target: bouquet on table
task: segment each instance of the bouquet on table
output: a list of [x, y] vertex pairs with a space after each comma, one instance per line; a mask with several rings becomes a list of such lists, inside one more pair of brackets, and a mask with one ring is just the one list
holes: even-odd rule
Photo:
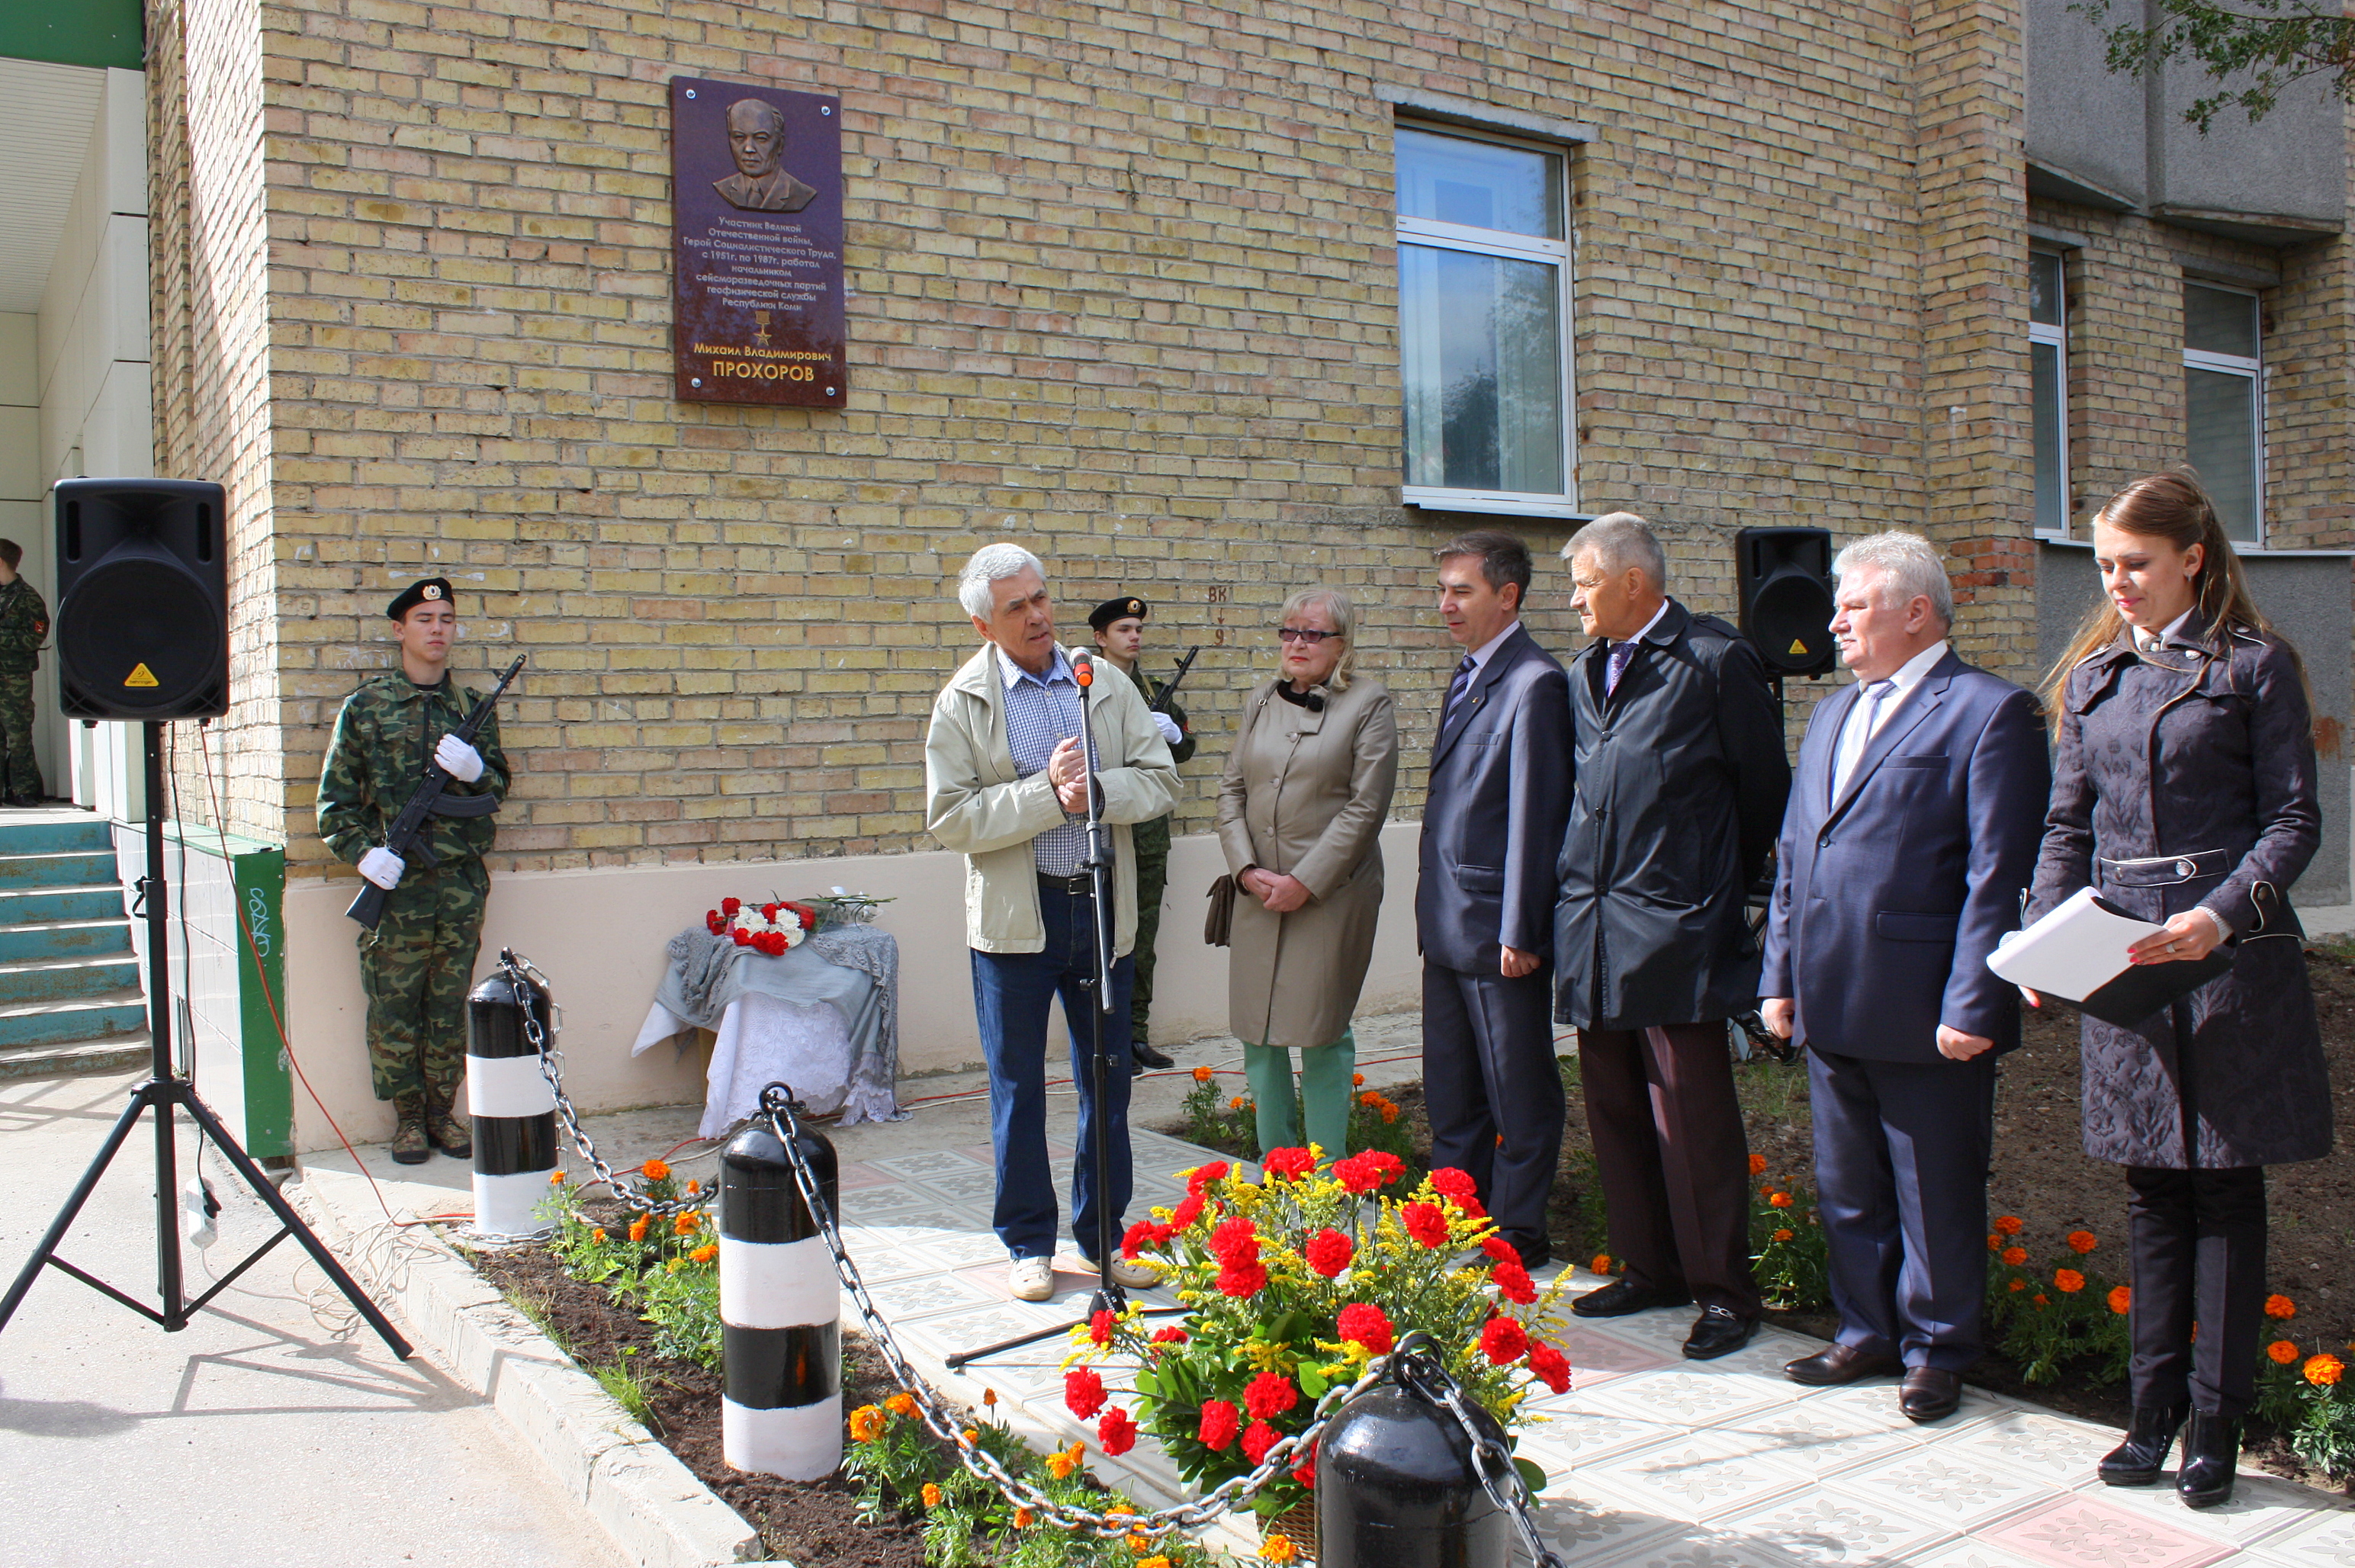
[[736, 944], [775, 957], [804, 942], [818, 924], [818, 912], [805, 904], [777, 900], [754, 906], [732, 897], [723, 900], [720, 909], [707, 911], [707, 927], [712, 934], [730, 936]]
[[[1563, 1277], [1540, 1290], [1481, 1208], [1466, 1173], [1442, 1168], [1403, 1197], [1381, 1192], [1403, 1174], [1397, 1156], [1372, 1150], [1320, 1168], [1315, 1147], [1271, 1150], [1255, 1183], [1217, 1161], [1187, 1172], [1189, 1195], [1174, 1210], [1158, 1209], [1125, 1234], [1123, 1255], [1156, 1260], [1188, 1313], [1182, 1325], [1152, 1328], [1136, 1313], [1101, 1312], [1072, 1331], [1074, 1351], [1064, 1360], [1066, 1404], [1080, 1419], [1096, 1421], [1101, 1445], [1115, 1456], [1133, 1445], [1140, 1419], [1112, 1403], [1093, 1363], [1121, 1352], [1136, 1360], [1135, 1396], [1144, 1427], [1158, 1438], [1186, 1480], [1204, 1491], [1255, 1467], [1281, 1437], [1305, 1429], [1327, 1390], [1355, 1383], [1372, 1357], [1388, 1353], [1410, 1329], [1428, 1332], [1459, 1386], [1510, 1433], [1526, 1419], [1518, 1408], [1534, 1382], [1560, 1393], [1571, 1384], [1567, 1357], [1546, 1339], [1567, 1326], [1559, 1309]], [[1307, 1500], [1315, 1481], [1314, 1451], [1258, 1495], [1257, 1511], [1274, 1516]], [[1536, 1490], [1544, 1478], [1528, 1460], [1517, 1460]]]

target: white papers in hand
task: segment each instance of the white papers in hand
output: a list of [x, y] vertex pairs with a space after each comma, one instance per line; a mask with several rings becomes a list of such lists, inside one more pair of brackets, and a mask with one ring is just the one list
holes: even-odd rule
[[2116, 912], [2087, 887], [2009, 939], [1986, 959], [1990, 969], [2005, 981], [2073, 1002], [2080, 1002], [2129, 967], [2127, 949], [2135, 943], [2166, 929], [2161, 925]]

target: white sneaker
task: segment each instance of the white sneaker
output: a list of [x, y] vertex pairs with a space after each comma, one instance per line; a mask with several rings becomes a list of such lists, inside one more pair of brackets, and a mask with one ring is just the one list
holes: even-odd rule
[[1015, 1298], [1030, 1302], [1041, 1302], [1050, 1299], [1053, 1294], [1053, 1266], [1050, 1257], [1024, 1257], [1012, 1260], [1008, 1275], [1008, 1288]]
[[1112, 1260], [1109, 1278], [1125, 1289], [1148, 1289], [1161, 1284], [1161, 1274], [1157, 1266], [1143, 1261], [1116, 1257]]

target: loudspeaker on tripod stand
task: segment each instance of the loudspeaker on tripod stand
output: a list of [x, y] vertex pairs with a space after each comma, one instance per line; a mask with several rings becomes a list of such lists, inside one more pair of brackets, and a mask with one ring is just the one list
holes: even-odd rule
[[224, 489], [218, 484], [186, 480], [82, 478], [59, 482], [54, 492], [57, 607], [52, 630], [59, 674], [59, 709], [64, 715], [83, 720], [152, 722], [222, 716], [229, 707]]

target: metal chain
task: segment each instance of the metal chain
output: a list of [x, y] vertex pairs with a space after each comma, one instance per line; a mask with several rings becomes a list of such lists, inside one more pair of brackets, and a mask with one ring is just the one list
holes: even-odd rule
[[705, 1197], [656, 1200], [615, 1174], [599, 1153], [561, 1083], [562, 1052], [555, 1048], [539, 1023], [534, 999], [537, 995], [549, 996], [554, 1031], [561, 1033], [561, 1013], [552, 1001], [552, 982], [527, 958], [503, 948], [498, 962], [522, 1002], [523, 1031], [538, 1056], [540, 1070], [552, 1093], [559, 1118], [579, 1155], [593, 1170], [594, 1179], [583, 1185], [604, 1185], [630, 1209], [645, 1211], [650, 1220], [708, 1208], [711, 1200]]
[[1460, 1424], [1473, 1449], [1474, 1468], [1493, 1505], [1511, 1517], [1535, 1568], [1566, 1568], [1562, 1557], [1542, 1542], [1532, 1513], [1535, 1502], [1507, 1446], [1476, 1426], [1462, 1400], [1458, 1384], [1435, 1360], [1429, 1361], [1430, 1375], [1417, 1364], [1421, 1358], [1411, 1358], [1401, 1369], [1401, 1382], [1411, 1381], [1421, 1394], [1444, 1403]]
[[793, 1125], [796, 1106], [786, 1085], [772, 1084], [762, 1092], [761, 1107], [786, 1152], [799, 1190], [832, 1254], [841, 1285], [852, 1298], [893, 1376], [917, 1403], [925, 1426], [954, 1449], [964, 1467], [1009, 1500], [1069, 1531], [1110, 1538], [1136, 1533], [1156, 1541], [1178, 1531], [1200, 1528], [1240, 1507], [1316, 1442], [1345, 1402], [1380, 1380], [1389, 1357], [1375, 1357], [1356, 1384], [1329, 1389], [1313, 1408], [1311, 1425], [1271, 1445], [1257, 1468], [1229, 1479], [1193, 1502], [1145, 1513], [1106, 1514], [1051, 1499], [1030, 1484], [1008, 1473], [992, 1454], [964, 1438], [956, 1417], [911, 1367], [869, 1294], [841, 1238], [833, 1212], [801, 1153]]

